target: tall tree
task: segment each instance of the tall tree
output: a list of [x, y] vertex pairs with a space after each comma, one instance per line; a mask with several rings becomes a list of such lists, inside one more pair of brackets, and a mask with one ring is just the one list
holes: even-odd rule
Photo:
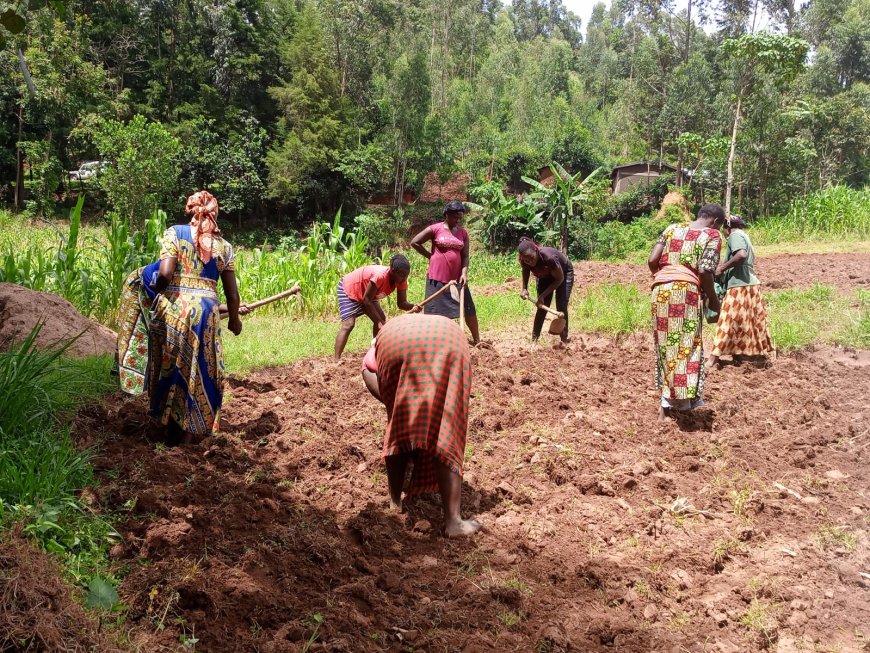
[[[278, 135], [276, 143], [266, 156], [269, 175], [269, 192], [272, 197], [287, 202], [298, 199], [303, 192], [308, 178], [331, 170], [337, 165], [341, 149], [346, 143], [347, 135], [345, 123], [346, 104], [342, 98], [339, 77], [334, 67], [317, 12], [311, 5], [304, 5], [299, 15], [294, 35], [282, 50], [281, 57], [285, 81], [282, 85], [271, 87], [268, 91], [279, 106]], [[319, 205], [320, 198], [311, 198]]]
[[734, 176], [733, 172], [739, 124], [744, 101], [753, 91], [760, 73], [774, 74], [781, 84], [794, 78], [803, 68], [809, 46], [806, 42], [792, 37], [767, 33], [748, 33], [736, 39], [725, 40], [721, 49], [730, 60], [736, 71], [736, 98], [730, 149], [728, 160], [725, 196], [725, 206], [726, 212], [730, 211]]

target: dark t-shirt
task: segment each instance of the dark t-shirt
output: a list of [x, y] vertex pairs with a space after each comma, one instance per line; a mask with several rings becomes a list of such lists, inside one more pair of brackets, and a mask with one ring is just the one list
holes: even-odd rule
[[533, 268], [529, 268], [532, 274], [538, 278], [547, 278], [553, 276], [553, 271], [560, 267], [564, 272], [570, 264], [567, 257], [558, 249], [550, 247], [539, 247], [539, 258], [537, 263]]

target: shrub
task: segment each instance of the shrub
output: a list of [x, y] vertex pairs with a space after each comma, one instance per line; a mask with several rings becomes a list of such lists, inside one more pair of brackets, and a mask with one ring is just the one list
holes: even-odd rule
[[30, 214], [53, 216], [55, 207], [55, 192], [60, 184], [63, 173], [62, 164], [55, 154], [53, 145], [50, 140], [22, 141], [21, 146], [29, 166], [34, 181], [31, 187], [31, 197], [27, 202], [27, 209]]
[[374, 255], [380, 255], [383, 250], [395, 246], [406, 237], [409, 227], [409, 222], [402, 209], [388, 210], [382, 211], [373, 211], [362, 213], [355, 218], [355, 224], [357, 232], [357, 236], [365, 239], [367, 243], [367, 251]]
[[100, 183], [112, 208], [133, 226], [141, 226], [156, 208], [163, 206], [173, 197], [179, 178], [178, 154], [181, 148], [180, 141], [169, 133], [161, 123], [147, 121], [142, 115], [137, 115], [129, 123], [99, 118], [94, 118], [79, 130], [94, 142], [102, 158], [110, 163], [100, 179]]
[[480, 204], [469, 203], [476, 212], [468, 222], [479, 229], [481, 239], [493, 250], [504, 251], [515, 248], [520, 238], [526, 236], [542, 242], [554, 237], [555, 233], [547, 228], [544, 217], [544, 213], [530, 195], [519, 197], [513, 195], [505, 194], [501, 184], [490, 180], [470, 189], [471, 194]]
[[652, 246], [656, 239], [667, 226], [676, 220], [669, 219], [667, 211], [664, 218], [660, 220], [655, 218], [653, 214], [645, 216], [626, 224], [616, 221], [608, 222], [598, 226], [592, 237], [593, 241], [591, 245], [591, 258], [610, 260], [615, 259], [623, 260], [632, 254], [648, 251]]

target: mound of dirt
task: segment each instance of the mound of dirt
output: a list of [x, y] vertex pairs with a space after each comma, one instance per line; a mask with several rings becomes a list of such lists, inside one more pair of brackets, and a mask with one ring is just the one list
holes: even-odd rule
[[672, 205], [677, 207], [683, 212], [683, 220], [686, 222], [690, 221], [691, 215], [688, 202], [683, 195], [677, 192], [669, 192], [664, 197], [660, 208], [657, 214], [657, 220], [663, 219], [665, 215], [667, 207]]
[[57, 342], [81, 335], [67, 350], [68, 354], [78, 357], [107, 354], [112, 354], [115, 350], [117, 336], [113, 331], [81, 315], [70, 302], [51, 293], [36, 291], [12, 283], [0, 283], [0, 351], [6, 351], [14, 344], [24, 339], [40, 321], [44, 322], [37, 340], [37, 347], [47, 347]]
[[48, 555], [35, 549], [14, 532], [0, 541], [0, 648], [4, 651], [28, 651], [39, 652], [62, 651], [119, 651], [105, 633], [101, 633], [97, 621], [85, 612], [81, 605], [74, 601], [68, 586], [62, 582], [58, 568]]

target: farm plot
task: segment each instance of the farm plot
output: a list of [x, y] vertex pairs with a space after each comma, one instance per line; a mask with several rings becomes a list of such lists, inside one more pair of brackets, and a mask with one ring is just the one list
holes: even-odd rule
[[471, 541], [448, 541], [439, 535], [440, 508], [434, 498], [408, 505], [404, 514], [389, 513], [380, 450], [386, 416], [361, 385], [358, 360], [310, 360], [233, 379], [221, 434], [189, 448], [157, 449], [144, 438], [143, 403], [114, 397], [79, 416], [77, 430], [83, 444], [101, 443], [99, 504], [109, 510], [126, 510], [119, 528], [125, 539], [111, 554], [129, 570], [119, 590], [136, 633], [154, 650], [171, 650], [194, 637], [206, 651], [802, 651], [860, 651], [870, 636], [870, 587], [868, 433], [870, 406], [859, 389], [870, 386], [870, 369], [861, 355], [823, 350], [778, 359], [773, 368], [727, 366], [709, 379], [709, 408], [678, 424], [656, 424], [649, 347], [642, 337], [621, 342], [589, 336], [569, 351], [535, 348], [507, 334], [490, 350], [477, 350], [464, 488], [465, 511], [480, 516], [486, 530]]

